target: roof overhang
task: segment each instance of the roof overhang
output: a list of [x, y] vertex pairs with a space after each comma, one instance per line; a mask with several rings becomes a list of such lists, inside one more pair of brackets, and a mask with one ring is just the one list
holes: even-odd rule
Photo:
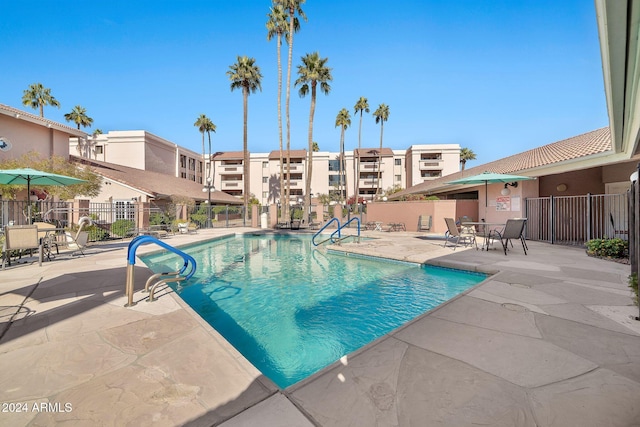
[[612, 140], [613, 150], [617, 153], [623, 153], [628, 158], [638, 153], [640, 136], [640, 59], [638, 42], [640, 27], [640, 2], [633, 0], [595, 0], [597, 22], [599, 31], [605, 89]]

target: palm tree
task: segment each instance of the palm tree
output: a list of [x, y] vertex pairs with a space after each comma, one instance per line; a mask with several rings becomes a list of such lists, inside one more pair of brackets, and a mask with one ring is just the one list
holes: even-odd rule
[[313, 143], [312, 150], [314, 152], [319, 152], [319, 147], [318, 143], [314, 141]]
[[329, 58], [320, 58], [319, 53], [314, 51], [314, 53], [305, 55], [302, 59], [302, 64], [298, 66], [298, 78], [295, 82], [295, 86], [300, 85], [299, 93], [300, 97], [305, 97], [311, 90], [311, 101], [309, 118], [307, 176], [305, 190], [305, 212], [310, 212], [310, 200], [313, 153], [313, 122], [315, 109], [317, 85], [320, 83], [320, 91], [328, 95], [331, 89], [328, 82], [332, 80], [331, 69], [325, 65]]
[[210, 133], [216, 131], [216, 126], [205, 114], [201, 114], [197, 119], [194, 124], [202, 135], [202, 155], [203, 161], [206, 161], [205, 147], [204, 142], [204, 138], [205, 132], [207, 133], [209, 142], [209, 156], [207, 164], [207, 177], [211, 177], [211, 138]]
[[460, 151], [460, 156], [461, 170], [464, 171], [465, 169], [466, 161], [470, 160], [474, 160], [476, 159], [476, 155], [471, 149], [467, 148], [462, 148]]
[[362, 122], [363, 112], [369, 113], [370, 111], [368, 101], [366, 97], [360, 97], [354, 107], [354, 114], [360, 113], [359, 131], [358, 138], [358, 155], [356, 160], [357, 162], [357, 170], [355, 180], [355, 187], [356, 203], [359, 214], [360, 211], [360, 206], [357, 202], [359, 199], [359, 191], [360, 169], [360, 160], [361, 140], [361, 136]]
[[79, 130], [81, 125], [84, 127], [90, 127], [94, 120], [86, 115], [86, 109], [80, 105], [76, 105], [71, 112], [64, 115], [65, 120], [69, 122], [72, 121], [77, 124], [77, 129]]
[[262, 75], [259, 68], [255, 63], [255, 59], [245, 56], [238, 56], [236, 63], [230, 66], [226, 74], [231, 81], [231, 91], [238, 89], [242, 89], [243, 99], [243, 150], [244, 154], [243, 165], [243, 174], [244, 186], [243, 190], [244, 208], [244, 214], [245, 220], [248, 219], [249, 189], [249, 155], [247, 137], [248, 99], [249, 94], [261, 89], [261, 85]]
[[34, 109], [39, 108], [40, 113], [40, 117], [44, 117], [43, 112], [44, 106], [48, 105], [60, 108], [60, 104], [51, 94], [51, 88], [44, 88], [41, 83], [30, 84], [28, 89], [24, 91], [22, 101], [23, 105], [28, 106]]
[[[287, 165], [290, 166], [290, 98], [291, 76], [293, 45], [293, 34], [299, 30], [300, 26], [296, 14], [306, 21], [307, 19], [301, 7], [305, 0], [273, 0], [275, 4], [280, 4], [288, 12], [289, 16], [288, 20], [289, 28], [287, 34], [288, 52], [287, 75], [286, 102], [286, 117], [287, 133], [286, 137], [287, 157]], [[287, 182], [286, 196], [290, 198], [290, 173], [288, 173]], [[289, 199], [284, 204], [288, 210]]]
[[[280, 193], [279, 198], [283, 201], [284, 181], [283, 142], [282, 120], [281, 107], [282, 83], [281, 48], [282, 36], [288, 34], [289, 25], [287, 21], [288, 11], [285, 11], [282, 4], [275, 3], [267, 16], [268, 20], [266, 24], [267, 30], [267, 40], [269, 41], [275, 36], [277, 40], [277, 53], [278, 75], [278, 90], [277, 97], [279, 144], [280, 178], [279, 176], [280, 188]], [[299, 23], [296, 17], [294, 20], [294, 32], [299, 28]], [[283, 204], [284, 210], [283, 214], [286, 219], [288, 204]]]
[[[340, 161], [339, 165], [340, 185], [344, 185], [345, 193], [345, 199], [349, 198], [348, 197], [347, 185], [346, 176], [346, 172], [344, 169], [345, 147], [344, 146], [344, 135], [346, 130], [351, 124], [351, 119], [349, 111], [345, 107], [339, 111], [339, 112], [336, 118], [335, 127], [340, 126], [341, 130], [340, 147]], [[342, 197], [342, 190], [340, 190], [340, 194]]]
[[378, 195], [381, 188], [381, 161], [382, 157], [383, 137], [383, 130], [384, 122], [388, 120], [389, 114], [389, 107], [385, 104], [380, 104], [376, 110], [373, 114], [376, 124], [381, 123], [380, 148], [378, 155], [378, 176], [377, 181], [376, 196]]

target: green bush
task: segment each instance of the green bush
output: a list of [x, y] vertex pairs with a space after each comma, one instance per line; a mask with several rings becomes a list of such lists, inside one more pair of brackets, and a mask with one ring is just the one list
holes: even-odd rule
[[634, 273], [629, 276], [629, 286], [633, 291], [635, 295], [635, 299], [634, 301], [637, 306], [639, 303], [639, 298], [638, 277], [638, 273]]
[[604, 238], [606, 239], [592, 239], [586, 243], [588, 254], [598, 256], [612, 258], [625, 258], [628, 254], [628, 241], [618, 238], [610, 239]]
[[127, 232], [135, 228], [135, 223], [133, 220], [119, 219], [111, 224], [111, 233], [118, 236], [122, 237], [126, 237]]

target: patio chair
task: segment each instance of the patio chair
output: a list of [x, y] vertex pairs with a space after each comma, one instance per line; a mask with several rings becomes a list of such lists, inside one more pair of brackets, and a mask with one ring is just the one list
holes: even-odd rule
[[82, 231], [81, 229], [76, 232], [75, 236], [69, 232], [65, 232], [65, 246], [69, 249], [73, 251], [72, 254], [79, 251], [83, 256], [85, 255], [84, 250], [88, 243], [88, 239], [89, 235], [87, 231]]
[[458, 228], [453, 218], [445, 218], [446, 225], [448, 230], [445, 234], [445, 242], [443, 247], [446, 247], [450, 240], [456, 238], [454, 249], [457, 247], [461, 240], [467, 245], [475, 242], [475, 234], [473, 229], [468, 229], [466, 228], [462, 230]]
[[[490, 234], [496, 235], [494, 236], [501, 241], [506, 257], [509, 242], [513, 239], [519, 239], [523, 246], [524, 254], [527, 255], [527, 250], [528, 248], [524, 236], [524, 231], [526, 224], [526, 218], [520, 218], [516, 219], [508, 219], [502, 231], [494, 231]], [[513, 243], [511, 243], [511, 244], [513, 248]]]
[[420, 215], [419, 218], [418, 231], [428, 231], [431, 229], [432, 223], [432, 216], [430, 215]]
[[43, 250], [43, 254], [49, 261], [53, 257], [52, 250], [55, 246], [56, 254], [59, 254], [59, 250], [57, 237], [56, 232], [57, 226], [54, 224], [43, 222], [36, 222], [32, 225], [36, 225], [38, 229], [38, 239], [42, 244]]
[[11, 261], [10, 257], [11, 251], [18, 250], [22, 256], [22, 250], [27, 250], [40, 249], [40, 242], [38, 236], [38, 230], [36, 225], [26, 225], [22, 226], [6, 226], [4, 234], [5, 238], [3, 245], [2, 264], [3, 271], [5, 267], [5, 263], [11, 265]]

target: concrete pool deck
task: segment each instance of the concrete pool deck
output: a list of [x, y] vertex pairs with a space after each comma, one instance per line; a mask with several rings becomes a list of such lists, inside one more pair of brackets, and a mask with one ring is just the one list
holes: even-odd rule
[[[0, 405], [0, 425], [33, 426], [67, 423], [77, 425], [307, 426], [501, 425], [506, 426], [640, 426], [640, 323], [629, 317], [638, 314], [626, 282], [630, 266], [587, 257], [583, 249], [529, 242], [529, 255], [525, 256], [518, 242], [510, 252], [442, 248], [442, 242], [418, 233], [366, 232], [376, 240], [345, 244], [338, 250], [492, 273], [484, 283], [356, 352], [310, 378], [281, 392], [172, 293], [165, 291], [155, 303], [140, 302], [133, 308], [123, 308], [127, 242], [91, 246], [85, 257], [62, 255], [49, 263], [12, 266], [0, 272]], [[231, 233], [256, 232], [252, 229], [217, 229], [170, 237], [165, 242], [177, 246]], [[136, 291], [140, 291], [151, 272], [136, 263]], [[138, 254], [158, 248], [150, 245], [140, 247]], [[144, 294], [136, 292], [136, 301], [144, 299]]]

